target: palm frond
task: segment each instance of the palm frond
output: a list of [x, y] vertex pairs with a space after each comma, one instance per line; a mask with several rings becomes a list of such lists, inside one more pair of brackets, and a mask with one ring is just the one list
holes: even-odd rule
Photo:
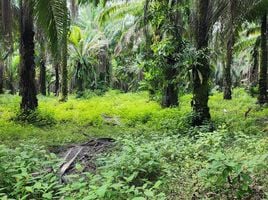
[[251, 48], [255, 45], [256, 41], [259, 37], [258, 35], [254, 35], [241, 39], [240, 40], [234, 47], [235, 52], [239, 52], [244, 51], [247, 49]]
[[247, 20], [252, 21], [256, 19], [257, 17], [257, 19], [261, 16], [266, 12], [267, 14], [268, 10], [268, 0], [253, 0], [253, 3], [251, 0], [251, 5], [249, 10], [244, 14], [246, 19], [249, 19]]
[[68, 24], [69, 20], [68, 10], [66, 2], [66, 0], [34, 0], [33, 3], [35, 15], [36, 21], [37, 19], [38, 24], [42, 29], [49, 40], [52, 52], [56, 55], [58, 51], [58, 47], [64, 33], [68, 27], [69, 23]]
[[143, 10], [143, 6], [144, 2], [143, 0], [141, 1], [134, 0], [126, 3], [121, 3], [113, 4], [107, 8], [102, 11], [98, 18], [100, 25], [102, 25], [110, 19], [110, 20], [114, 20], [120, 18], [122, 18], [128, 14], [129, 15], [137, 16], [142, 14]]

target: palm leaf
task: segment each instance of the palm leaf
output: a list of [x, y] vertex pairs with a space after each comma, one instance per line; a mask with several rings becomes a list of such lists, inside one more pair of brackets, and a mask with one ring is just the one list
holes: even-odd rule
[[100, 15], [98, 19], [98, 20], [101, 26], [102, 25], [110, 19], [115, 20], [119, 18], [122, 18], [128, 14], [129, 15], [137, 16], [142, 14], [144, 1], [134, 1], [136, 0], [125, 3], [121, 3], [113, 4], [109, 7], [103, 10]]
[[69, 21], [68, 11], [66, 3], [66, 0], [34, 0], [33, 2], [35, 17], [39, 26], [41, 27], [48, 39], [50, 43], [51, 49], [55, 57], [57, 53], [59, 48], [58, 47], [60, 42], [61, 42], [63, 35], [67, 28], [69, 24], [66, 20]]

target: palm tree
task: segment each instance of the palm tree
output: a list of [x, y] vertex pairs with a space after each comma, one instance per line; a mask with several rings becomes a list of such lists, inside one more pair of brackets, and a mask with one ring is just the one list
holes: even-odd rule
[[60, 84], [60, 76], [59, 72], [60, 68], [60, 65], [57, 59], [54, 59], [53, 63], [55, 71], [55, 83], [54, 94], [55, 96], [59, 96]]
[[[61, 70], [62, 74], [61, 81], [61, 85], [62, 89], [61, 90], [62, 94], [61, 101], [66, 101], [68, 97], [68, 72], [67, 65], [68, 47], [68, 43], [67, 45], [68, 39], [68, 28], [67, 28], [69, 25], [68, 17], [68, 13], [67, 8], [63, 13], [63, 27], [64, 27], [62, 36], [61, 45], [62, 45], [61, 50]], [[62, 1], [64, 2], [64, 7], [68, 8], [67, 7], [67, 3], [66, 1]]]
[[268, 102], [267, 89], [267, 74], [268, 60], [267, 56], [268, 51], [267, 46], [267, 35], [268, 31], [267, 26], [267, 12], [265, 12], [262, 17], [261, 22], [261, 65], [260, 69], [259, 88], [259, 93], [258, 102], [261, 104], [267, 103]]
[[[226, 54], [226, 64], [223, 71], [224, 71], [223, 81], [224, 91], [224, 99], [232, 99], [232, 80], [231, 75], [233, 59], [234, 48], [236, 37], [237, 28], [240, 27], [247, 17], [248, 14], [256, 11], [259, 5], [263, 5], [264, 7], [266, 6], [262, 4], [267, 0], [255, 0], [251, 1], [245, 0], [227, 0], [228, 2], [228, 8], [226, 14], [228, 14], [222, 18], [227, 18], [225, 26], [227, 39]], [[256, 18], [256, 12], [254, 15], [255, 15]]]
[[21, 51], [21, 58], [20, 81], [20, 91], [22, 98], [21, 104], [21, 108], [23, 112], [27, 112], [36, 109], [38, 105], [37, 94], [35, 82], [35, 72], [34, 49], [34, 36], [33, 13], [33, 8], [30, 0], [21, 0], [21, 8], [20, 6], [21, 12], [21, 31], [20, 29], [21, 37], [20, 47]]
[[0, 94], [3, 94], [4, 92], [4, 88], [3, 86], [4, 82], [4, 67], [3, 62], [0, 62]]
[[228, 4], [229, 10], [228, 8], [229, 12], [227, 12], [229, 16], [228, 24], [227, 27], [228, 27], [227, 36], [226, 60], [226, 64], [223, 69], [224, 74], [223, 79], [224, 95], [224, 99], [228, 100], [232, 99], [232, 81], [231, 70], [233, 59], [233, 49], [235, 42], [235, 22], [236, 7], [237, 3], [236, 0], [229, 0], [229, 6]]
[[46, 96], [46, 57], [45, 53], [46, 54], [44, 38], [41, 36], [40, 40], [39, 38], [40, 50], [40, 64], [39, 62], [40, 68], [40, 76], [39, 80], [40, 84], [40, 93], [45, 96]]
[[261, 63], [259, 75], [259, 93], [258, 102], [259, 104], [263, 104], [268, 102], [267, 87], [267, 69], [268, 65], [267, 50], [268, 50], [267, 43], [267, 34], [268, 30], [267, 25], [268, 2], [268, 0], [256, 0], [252, 3], [251, 1], [252, 6], [250, 8], [249, 12], [245, 15], [246, 19], [250, 21], [254, 21], [257, 19], [261, 21], [261, 34], [260, 38], [261, 54]]
[[[13, 19], [12, 15], [13, 11], [11, 7], [11, 1], [9, 0], [1, 0], [0, 4], [1, 16], [1, 31], [3, 36], [1, 39], [2, 46], [0, 47], [2, 48], [1, 52], [0, 71], [0, 94], [4, 92], [4, 76], [5, 66], [5, 62], [9, 56], [12, 52], [12, 23]], [[2, 51], [6, 51], [9, 52], [5, 55], [3, 54], [6, 54]]]
[[208, 84], [210, 72], [209, 60], [207, 55], [209, 38], [209, 25], [208, 20], [209, 18], [210, 0], [199, 0], [197, 10], [197, 28], [195, 38], [196, 43], [196, 47], [200, 54], [197, 60], [197, 64], [193, 67], [192, 71], [193, 81], [193, 101], [192, 103], [194, 114], [192, 121], [194, 126], [198, 126], [203, 124], [211, 118], [210, 111], [208, 106], [209, 88], [209, 84]]
[[[69, 40], [69, 50], [71, 54], [69, 58], [72, 67], [71, 72], [73, 79], [76, 82], [78, 95], [80, 94], [86, 89], [94, 89], [98, 88], [98, 83], [101, 82], [103, 83], [106, 82], [108, 74], [107, 73], [109, 65], [107, 65], [108, 49], [107, 51], [108, 42], [101, 31], [97, 27], [94, 23], [94, 26], [88, 24], [89, 20], [87, 20], [85, 25], [81, 22], [82, 27], [87, 27], [83, 30], [76, 26], [72, 26], [70, 33]], [[82, 17], [88, 19], [83, 13]], [[89, 13], [92, 15], [93, 11]]]
[[34, 50], [34, 16], [37, 20], [37, 24], [44, 30], [44, 34], [47, 36], [53, 55], [57, 54], [58, 47], [59, 45], [59, 41], [63, 41], [65, 37], [68, 24], [64, 22], [68, 20], [66, 0], [62, 1], [63, 0], [34, 0], [20, 0], [20, 7], [21, 11], [20, 20], [21, 45], [20, 49], [21, 57], [20, 82], [20, 90], [22, 97], [21, 108], [23, 112], [28, 112], [37, 108], [38, 104], [36, 88], [35, 81], [35, 73]]

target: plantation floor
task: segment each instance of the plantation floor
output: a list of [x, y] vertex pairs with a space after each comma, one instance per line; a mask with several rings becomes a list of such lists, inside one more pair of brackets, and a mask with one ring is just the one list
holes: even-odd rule
[[[97, 191], [94, 199], [133, 199], [137, 197], [151, 199], [190, 199], [194, 196], [198, 199], [204, 198], [219, 199], [246, 197], [264, 197], [268, 190], [267, 176], [268, 168], [268, 108], [262, 108], [255, 104], [256, 99], [251, 97], [241, 89], [234, 90], [233, 101], [222, 100], [222, 93], [216, 93], [211, 96], [209, 103], [213, 121], [213, 125], [217, 130], [210, 134], [211, 125], [193, 129], [189, 124], [191, 109], [190, 105], [191, 95], [186, 95], [180, 98], [180, 107], [171, 109], [162, 109], [156, 102], [148, 101], [148, 96], [146, 92], [122, 94], [116, 91], [110, 91], [102, 96], [93, 96], [88, 99], [77, 99], [71, 96], [66, 103], [59, 102], [55, 97], [39, 97], [39, 105], [38, 114], [28, 118], [29, 123], [19, 122], [16, 118], [19, 108], [20, 96], [0, 95], [0, 143], [11, 148], [16, 147], [20, 144], [31, 142], [44, 146], [48, 149], [70, 144], [78, 144], [88, 141], [93, 138], [114, 138], [118, 143], [118, 149], [111, 151], [111, 155], [100, 162], [102, 167], [101, 173], [112, 171], [119, 174], [109, 179], [112, 184], [119, 184], [127, 185], [127, 187], [119, 187], [118, 192], [112, 185], [106, 188], [107, 192], [99, 197]], [[90, 194], [68, 188], [71, 195], [74, 199], [91, 196]], [[100, 183], [97, 181], [89, 183], [94, 186]], [[133, 185], [138, 189], [134, 191], [130, 189]], [[234, 163], [230, 166], [226, 167], [226, 163]], [[245, 181], [248, 174], [250, 182]], [[232, 184], [227, 182], [233, 178]], [[113, 188], [112, 193], [109, 188]]]
[[[127, 129], [131, 129], [136, 125], [140, 123], [144, 123], [150, 118], [152, 114], [161, 111], [161, 108], [156, 103], [147, 101], [146, 93], [134, 94], [122, 94], [112, 91], [101, 97], [93, 97], [89, 99], [75, 99], [74, 97], [70, 97], [67, 103], [60, 103], [56, 97], [39, 97], [39, 103], [38, 118], [29, 123], [20, 123], [15, 120], [16, 116], [19, 111], [20, 98], [18, 96], [4, 95], [0, 96], [0, 131], [1, 143], [6, 144], [16, 144], [22, 140], [30, 140], [35, 139], [42, 144], [47, 145], [59, 145], [71, 143], [75, 143], [85, 141], [91, 138], [100, 137], [115, 137], [127, 128]], [[30, 117], [28, 121], [32, 121]]]
[[[0, 95], [0, 135], [2, 144], [17, 144], [22, 140], [28, 140], [35, 139], [42, 144], [49, 145], [59, 145], [68, 143], [84, 141], [90, 138], [101, 137], [116, 137], [132, 129], [144, 128], [161, 129], [170, 129], [169, 124], [166, 124], [167, 127], [163, 127], [160, 122], [164, 119], [169, 120], [182, 119], [190, 117], [190, 106], [191, 96], [187, 95], [180, 98], [180, 107], [172, 109], [161, 109], [157, 102], [149, 101], [147, 93], [134, 93], [124, 94], [114, 91], [112, 91], [100, 97], [95, 96], [89, 99], [77, 99], [71, 96], [68, 102], [64, 103], [59, 102], [57, 98], [53, 97], [39, 97], [39, 103], [38, 118], [29, 123], [20, 123], [14, 120], [19, 110], [20, 99], [18, 96], [4, 95]], [[231, 101], [222, 100], [222, 94], [218, 93], [210, 97], [210, 106], [213, 120], [216, 126], [220, 126], [224, 124], [229, 128], [248, 132], [252, 134], [268, 130], [268, 109], [263, 109], [256, 105], [256, 99], [250, 97], [242, 90], [235, 90], [234, 99]]]

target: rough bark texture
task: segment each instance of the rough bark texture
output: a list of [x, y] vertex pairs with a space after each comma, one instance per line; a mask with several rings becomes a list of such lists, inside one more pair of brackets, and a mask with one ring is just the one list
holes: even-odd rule
[[257, 42], [258, 44], [258, 39], [255, 44], [253, 51], [253, 56], [252, 54], [253, 60], [253, 67], [250, 71], [249, 74], [249, 78], [251, 86], [257, 86], [258, 82], [259, 66], [259, 45], [256, 44]]
[[20, 81], [20, 86], [21, 86], [20, 90], [22, 98], [21, 104], [21, 108], [23, 112], [28, 112], [37, 108], [38, 104], [36, 88], [35, 81], [35, 73], [34, 50], [34, 42], [33, 19], [33, 11], [30, 4], [30, 0], [24, 0], [22, 3], [21, 16], [22, 20], [21, 29], [21, 58]]
[[66, 42], [62, 42], [64, 43], [62, 49], [63, 47], [62, 52], [62, 66], [61, 70], [62, 74], [61, 82], [62, 92], [62, 96], [61, 100], [64, 101], [66, 101], [68, 97], [68, 78], [67, 61], [67, 39]]
[[201, 56], [207, 53], [208, 43], [208, 34], [209, 30], [208, 25], [208, 18], [209, 20], [208, 14], [209, 4], [209, 0], [199, 0], [198, 11], [197, 16], [198, 14], [198, 24], [196, 38], [196, 45], [198, 50], [204, 52], [199, 57], [197, 61], [198, 65], [194, 66], [192, 71], [193, 75], [193, 99], [192, 104], [194, 113], [193, 117], [192, 122], [194, 126], [198, 126], [203, 124], [211, 118], [209, 109], [208, 105], [209, 93], [209, 85], [208, 83], [210, 71], [209, 62], [207, 56]]
[[5, 61], [9, 55], [12, 51], [13, 46], [12, 37], [12, 15], [11, 4], [11, 0], [2, 0], [0, 1], [1, 7], [1, 19], [2, 17], [1, 24], [2, 27], [1, 27], [3, 38], [3, 46], [8, 52], [8, 53], [2, 61], [0, 68], [0, 94], [4, 92], [4, 77]]
[[227, 57], [226, 64], [224, 68], [224, 77], [223, 81], [224, 91], [224, 99], [229, 100], [233, 99], [232, 98], [232, 85], [231, 70], [233, 59], [233, 51], [234, 41], [234, 37], [232, 34], [229, 39], [227, 45]]
[[40, 63], [40, 93], [45, 96], [46, 96], [46, 70], [45, 61], [42, 59]]
[[4, 43], [6, 48], [11, 48], [12, 46], [12, 15], [11, 4], [11, 0], [1, 0], [1, 5], [2, 11], [1, 9], [2, 21], [2, 29], [3, 33], [2, 33], [4, 37]]
[[227, 41], [226, 64], [223, 71], [223, 77], [224, 99], [229, 100], [233, 99], [232, 98], [232, 85], [231, 70], [233, 59], [233, 48], [235, 39], [234, 24], [234, 15], [235, 11], [234, 9], [235, 5], [235, 0], [230, 0], [229, 7], [229, 18], [230, 16], [229, 22], [227, 25]]
[[226, 65], [224, 68], [224, 77], [223, 81], [224, 89], [224, 99], [229, 100], [233, 99], [232, 98], [232, 81], [231, 72], [233, 60], [233, 49], [235, 42], [235, 22], [236, 4], [236, 0], [230, 0], [229, 5], [229, 15], [230, 17], [229, 22], [227, 26], [228, 30], [227, 31], [227, 38], [228, 36], [227, 43]]
[[67, 101], [68, 95], [68, 77], [67, 60], [68, 49], [67, 42], [68, 33], [67, 26], [67, 21], [68, 15], [66, 10], [65, 17], [65, 25], [66, 27], [63, 33], [62, 45], [61, 52], [61, 74], [62, 76], [61, 81], [61, 85], [62, 89], [61, 90], [62, 94], [61, 101]]
[[46, 48], [43, 33], [42, 35], [42, 31], [43, 30], [37, 29], [35, 36], [37, 41], [39, 42], [40, 46], [40, 51], [39, 55], [40, 59], [39, 66], [40, 70], [39, 79], [39, 90], [42, 95], [46, 96], [47, 92], [46, 77]]
[[[179, 102], [178, 101], [178, 89], [175, 83], [169, 82], [165, 88], [164, 88], [162, 100], [162, 107], [166, 107], [165, 108], [169, 107], [173, 107], [178, 106]], [[177, 73], [176, 74], [176, 69], [169, 68], [166, 72], [166, 80], [171, 81], [175, 78], [174, 77]]]
[[261, 104], [267, 103], [268, 102], [267, 93], [267, 64], [268, 66], [267, 51], [267, 14], [266, 14], [262, 17], [261, 34], [261, 65], [260, 70], [259, 89], [259, 93], [258, 102]]
[[4, 66], [1, 62], [0, 64], [0, 94], [3, 94], [4, 92], [4, 88], [3, 83], [4, 85], [4, 79], [3, 81], [4, 77]]
[[55, 66], [55, 89], [54, 94], [55, 96], [59, 96], [60, 83], [59, 78], [59, 63], [56, 63]]
[[77, 92], [81, 94], [83, 91], [83, 78], [82, 78], [80, 73], [82, 66], [80, 62], [77, 64], [77, 67], [76, 78], [77, 88]]

